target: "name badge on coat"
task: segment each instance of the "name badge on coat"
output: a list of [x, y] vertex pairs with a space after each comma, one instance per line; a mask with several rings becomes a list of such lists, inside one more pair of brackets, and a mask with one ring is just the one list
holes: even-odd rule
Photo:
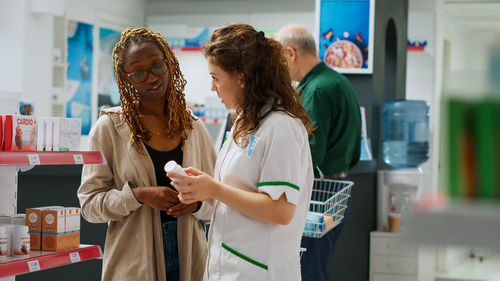
[[251, 136], [250, 139], [248, 147], [247, 156], [251, 157], [253, 152], [255, 149], [256, 145], [258, 141], [258, 137], [254, 136]]

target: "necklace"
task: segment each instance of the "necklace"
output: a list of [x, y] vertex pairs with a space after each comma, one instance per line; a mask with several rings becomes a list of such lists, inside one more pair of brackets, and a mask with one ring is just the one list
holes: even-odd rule
[[158, 129], [152, 128], [148, 128], [148, 130], [152, 133], [156, 135], [159, 135], [165, 131], [165, 128], [164, 121], [163, 121], [160, 128]]
[[148, 130], [154, 134], [157, 135], [159, 135], [164, 132], [165, 129], [164, 126], [160, 126], [162, 127], [159, 129], [149, 128]]

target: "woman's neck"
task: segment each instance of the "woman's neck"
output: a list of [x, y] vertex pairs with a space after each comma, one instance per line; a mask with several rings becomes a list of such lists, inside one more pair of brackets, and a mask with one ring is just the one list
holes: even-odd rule
[[147, 100], [145, 101], [141, 101], [139, 110], [142, 115], [152, 115], [163, 116], [165, 112], [165, 102], [156, 100], [152, 101]]

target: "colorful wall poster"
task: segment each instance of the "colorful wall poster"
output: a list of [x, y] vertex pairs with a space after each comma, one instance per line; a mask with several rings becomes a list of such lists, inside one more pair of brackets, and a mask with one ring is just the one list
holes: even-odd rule
[[319, 50], [319, 58], [330, 67], [341, 73], [360, 73], [371, 74], [373, 67], [372, 63], [373, 59], [374, 8], [375, 6], [375, 0], [316, 0], [316, 22], [318, 34]]
[[112, 53], [116, 43], [120, 40], [121, 33], [112, 29], [100, 28], [99, 31], [99, 46], [100, 46], [98, 58], [98, 96], [97, 100], [98, 112], [102, 109], [120, 105], [120, 96], [116, 81], [115, 73], [113, 68]]
[[91, 108], [92, 86], [92, 67], [93, 45], [93, 25], [74, 21], [68, 21], [68, 64], [67, 75], [66, 98], [66, 117], [80, 118], [82, 126], [82, 135], [88, 135], [91, 125]]

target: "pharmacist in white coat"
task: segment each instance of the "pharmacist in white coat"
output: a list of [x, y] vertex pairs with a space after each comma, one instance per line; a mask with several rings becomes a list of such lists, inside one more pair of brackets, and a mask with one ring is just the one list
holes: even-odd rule
[[204, 50], [212, 80], [212, 90], [216, 92], [227, 108], [236, 110], [237, 118], [219, 154], [213, 178], [193, 168], [185, 168], [186, 176], [170, 172], [166, 175], [179, 181], [172, 185], [180, 191], [179, 198], [184, 203], [206, 200], [214, 204], [215, 208], [209, 233], [209, 254], [203, 280], [248, 281], [296, 281], [300, 280], [300, 243], [310, 199], [313, 181], [313, 171], [308, 140], [311, 124], [309, 117], [301, 105], [291, 82], [280, 44], [245, 24], [233, 24], [216, 30]]

